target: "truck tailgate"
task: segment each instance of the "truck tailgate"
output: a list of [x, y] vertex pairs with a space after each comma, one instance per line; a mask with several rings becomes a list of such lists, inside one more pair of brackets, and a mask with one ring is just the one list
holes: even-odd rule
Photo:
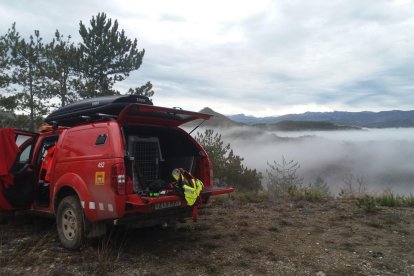
[[[178, 195], [163, 195], [156, 197], [143, 196], [139, 196], [135, 194], [127, 195], [126, 203], [132, 205], [139, 207], [139, 206], [146, 207], [150, 205], [156, 206], [158, 204], [169, 202], [182, 202], [181, 206], [186, 206], [185, 201], [183, 197]], [[203, 204], [207, 202], [210, 196], [215, 196], [230, 193], [234, 191], [234, 188], [225, 188], [209, 187], [205, 187], [202, 191], [200, 195], [203, 200]]]

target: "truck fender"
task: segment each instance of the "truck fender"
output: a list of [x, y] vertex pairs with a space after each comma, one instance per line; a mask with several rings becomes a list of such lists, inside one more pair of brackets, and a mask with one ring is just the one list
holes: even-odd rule
[[52, 211], [56, 214], [58, 204], [57, 200], [61, 200], [63, 198], [59, 198], [60, 192], [64, 190], [68, 191], [72, 190], [75, 192], [79, 199], [85, 215], [89, 221], [94, 221], [96, 217], [96, 210], [90, 208], [91, 196], [88, 189], [86, 184], [78, 174], [72, 173], [66, 173], [59, 178], [55, 184], [53, 190], [53, 202], [54, 202]]

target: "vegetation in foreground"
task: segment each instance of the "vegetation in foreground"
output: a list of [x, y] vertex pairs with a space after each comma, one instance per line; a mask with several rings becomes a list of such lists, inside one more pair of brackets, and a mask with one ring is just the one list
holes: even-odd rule
[[412, 275], [414, 271], [414, 256], [412, 252], [414, 248], [414, 208], [381, 206], [378, 212], [368, 213], [356, 205], [354, 200], [339, 198], [318, 202], [288, 199], [271, 199], [265, 192], [260, 192], [259, 196], [242, 193], [217, 198], [212, 204], [201, 209], [198, 224], [189, 221], [170, 228], [132, 229], [122, 228], [113, 228], [105, 239], [85, 244], [79, 251], [69, 251], [60, 247], [53, 221], [34, 221], [29, 217], [18, 215], [3, 222], [0, 228], [0, 275], [24, 274], [69, 275], [164, 275], [173, 273], [179, 275], [314, 275], [319, 272], [328, 275]]

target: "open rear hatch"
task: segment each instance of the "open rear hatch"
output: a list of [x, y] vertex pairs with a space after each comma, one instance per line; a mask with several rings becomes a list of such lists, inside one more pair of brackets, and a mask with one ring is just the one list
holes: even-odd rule
[[130, 104], [123, 109], [120, 113], [117, 119], [120, 124], [124, 124], [126, 121], [129, 124], [139, 123], [140, 124], [154, 125], [176, 127], [186, 123], [197, 119], [208, 120], [212, 115], [189, 111], [184, 110], [175, 108], [168, 108], [156, 106], [137, 104]]
[[[136, 104], [131, 104], [124, 108], [116, 120], [121, 124], [134, 125], [164, 126], [174, 128], [191, 121], [199, 119], [204, 120], [208, 120], [212, 115], [188, 111], [180, 109]], [[162, 209], [167, 209], [186, 206], [185, 200], [182, 196], [171, 194], [167, 194], [154, 197], [133, 194], [128, 196], [126, 203], [139, 212], [147, 212], [158, 211]], [[235, 188], [220, 188], [211, 186], [212, 183], [204, 183], [206, 184], [200, 195], [203, 203], [207, 203], [210, 197], [233, 192]], [[169, 139], [165, 139], [165, 136], [157, 134], [153, 136], [155, 142], [162, 144], [153, 148], [163, 149], [165, 140], [172, 141], [176, 138], [170, 137]], [[160, 159], [165, 159], [167, 162], [169, 154], [164, 150]], [[180, 165], [184, 163], [177, 162], [174, 167], [186, 167]], [[183, 142], [177, 141], [176, 147], [183, 146]], [[167, 172], [171, 172], [171, 167]], [[136, 162], [139, 158], [135, 157]], [[187, 170], [194, 173], [191, 169]], [[147, 134], [146, 137], [152, 136]], [[147, 153], [142, 155], [148, 156]], [[177, 161], [179, 159], [173, 158]], [[153, 154], [156, 156], [159, 154]], [[183, 149], [180, 150], [188, 151]]]

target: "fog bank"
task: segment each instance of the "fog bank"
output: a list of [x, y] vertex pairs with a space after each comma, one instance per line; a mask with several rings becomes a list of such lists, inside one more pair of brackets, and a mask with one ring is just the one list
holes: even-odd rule
[[361, 179], [370, 192], [380, 192], [386, 189], [390, 189], [394, 192], [401, 194], [414, 194], [414, 129], [373, 129], [342, 131], [313, 131], [291, 132], [259, 131], [251, 127], [239, 127], [228, 129], [215, 129], [223, 135], [223, 140], [231, 145], [236, 154], [244, 157], [244, 164], [250, 168], [255, 168], [262, 172], [265, 177], [266, 173], [267, 162], [281, 161], [282, 154], [287, 161], [293, 160], [298, 161], [301, 167], [298, 172], [304, 179], [304, 184], [308, 184], [314, 181], [316, 177], [321, 176], [329, 185], [333, 193], [338, 193], [344, 185], [344, 179], [354, 176]]

